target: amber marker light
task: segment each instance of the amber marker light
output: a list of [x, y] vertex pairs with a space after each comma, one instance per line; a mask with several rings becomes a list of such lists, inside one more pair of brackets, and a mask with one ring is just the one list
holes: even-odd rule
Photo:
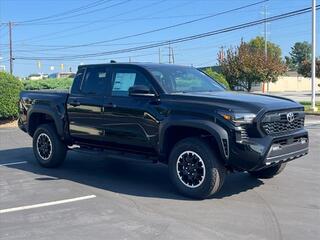
[[224, 113], [223, 118], [227, 120], [231, 120], [233, 118], [229, 115], [225, 114]]

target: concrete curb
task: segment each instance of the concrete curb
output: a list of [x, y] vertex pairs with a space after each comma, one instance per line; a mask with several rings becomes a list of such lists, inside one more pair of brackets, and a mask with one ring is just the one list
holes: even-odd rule
[[310, 115], [313, 116], [311, 115], [316, 116], [320, 116], [320, 111], [319, 113], [305, 112], [305, 115]]
[[7, 122], [0, 122], [0, 129], [3, 128], [13, 128], [18, 127], [17, 120], [13, 120], [15, 121]]

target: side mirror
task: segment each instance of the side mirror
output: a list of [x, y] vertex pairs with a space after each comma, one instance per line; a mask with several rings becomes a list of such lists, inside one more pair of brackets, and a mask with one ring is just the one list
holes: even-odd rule
[[129, 88], [129, 96], [133, 96], [150, 97], [154, 97], [155, 95], [156, 94], [152, 92], [150, 88], [144, 85], [136, 85]]

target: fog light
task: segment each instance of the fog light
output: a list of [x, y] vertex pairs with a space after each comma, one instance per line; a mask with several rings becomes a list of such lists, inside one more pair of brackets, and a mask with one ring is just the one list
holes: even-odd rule
[[272, 149], [272, 151], [277, 151], [281, 149], [281, 146], [279, 145], [275, 146], [273, 146]]
[[306, 138], [301, 138], [300, 141], [301, 145], [302, 144], [308, 143], [307, 142]]

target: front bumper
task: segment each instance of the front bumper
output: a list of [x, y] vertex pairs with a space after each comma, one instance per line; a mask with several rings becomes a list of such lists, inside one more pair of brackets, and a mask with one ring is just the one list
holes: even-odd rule
[[300, 157], [307, 154], [308, 150], [309, 142], [308, 133], [304, 128], [293, 133], [281, 136], [274, 137], [272, 136], [266, 136], [262, 138], [249, 138], [241, 143], [234, 142], [230, 148], [230, 152], [229, 165], [233, 168], [237, 170], [248, 171], [258, 170], [280, 162], [286, 162]]
[[18, 126], [22, 131], [27, 132], [27, 128], [26, 124], [22, 119], [20, 116], [18, 119]]
[[[304, 137], [295, 137], [297, 138], [293, 138], [293, 142], [278, 143], [272, 144], [265, 161], [265, 164], [268, 165], [279, 162], [280, 161], [288, 161], [302, 156], [308, 153], [308, 139]], [[288, 139], [292, 141], [292, 138]]]

